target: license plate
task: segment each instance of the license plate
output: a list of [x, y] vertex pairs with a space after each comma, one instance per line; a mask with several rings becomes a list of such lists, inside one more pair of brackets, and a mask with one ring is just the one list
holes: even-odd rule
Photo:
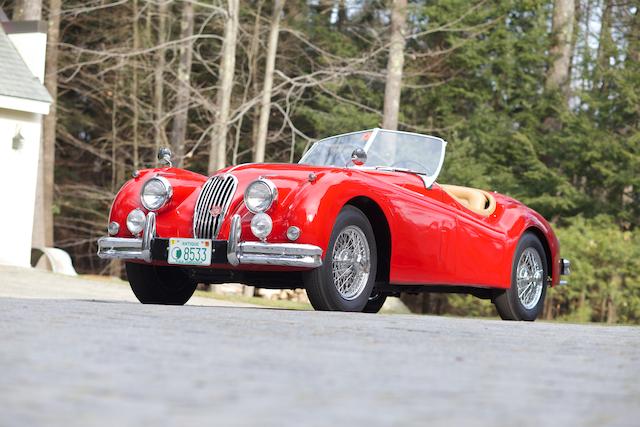
[[168, 256], [167, 261], [169, 264], [192, 265], [211, 265], [212, 241], [207, 239], [170, 238], [169, 241]]

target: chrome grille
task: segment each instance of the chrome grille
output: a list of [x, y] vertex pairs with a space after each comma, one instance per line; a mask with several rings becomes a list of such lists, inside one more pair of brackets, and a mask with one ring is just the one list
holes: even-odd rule
[[[203, 186], [195, 206], [193, 222], [193, 232], [195, 238], [200, 238], [213, 239], [217, 236], [237, 187], [237, 179], [232, 175], [218, 175], [209, 178]], [[219, 212], [217, 215], [212, 214], [212, 210], [215, 206]]]

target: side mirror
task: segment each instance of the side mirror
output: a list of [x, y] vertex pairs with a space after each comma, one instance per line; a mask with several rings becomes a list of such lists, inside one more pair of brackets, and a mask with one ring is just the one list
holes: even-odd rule
[[365, 150], [361, 148], [357, 148], [352, 152], [351, 159], [352, 163], [357, 166], [361, 166], [365, 164], [367, 160], [367, 154]]
[[160, 149], [159, 148], [157, 157], [159, 161], [171, 167], [172, 165], [171, 159], [172, 153], [170, 149], [166, 147]]

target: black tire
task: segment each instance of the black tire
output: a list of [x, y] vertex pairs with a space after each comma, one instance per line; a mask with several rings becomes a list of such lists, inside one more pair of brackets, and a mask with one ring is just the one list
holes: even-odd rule
[[362, 311], [366, 313], [378, 313], [384, 304], [387, 298], [387, 295], [382, 293], [377, 292], [374, 290], [367, 303]]
[[[365, 309], [374, 286], [377, 268], [377, 249], [373, 230], [365, 214], [355, 207], [347, 205], [340, 212], [333, 227], [327, 252], [322, 266], [304, 274], [304, 281], [308, 297], [314, 309], [325, 311], [343, 311], [360, 312]], [[357, 297], [350, 300], [343, 297], [334, 284], [333, 275], [333, 252], [337, 238], [343, 230], [350, 226], [355, 226], [363, 232], [368, 244], [370, 253], [370, 267], [368, 280]]]
[[[506, 290], [498, 292], [493, 300], [495, 306], [500, 316], [503, 320], [534, 321], [542, 312], [548, 284], [547, 278], [548, 276], [547, 255], [539, 239], [533, 233], [525, 233], [520, 240], [517, 246], [512, 263], [511, 284], [510, 288]], [[518, 296], [517, 273], [517, 266], [523, 252], [530, 247], [537, 252], [542, 263], [543, 277], [542, 292], [536, 305], [530, 308], [526, 308]]]
[[178, 267], [157, 266], [134, 263], [126, 263], [126, 269], [128, 278], [132, 291], [140, 302], [144, 304], [183, 305], [190, 299], [196, 289], [197, 283], [191, 281], [185, 273]]

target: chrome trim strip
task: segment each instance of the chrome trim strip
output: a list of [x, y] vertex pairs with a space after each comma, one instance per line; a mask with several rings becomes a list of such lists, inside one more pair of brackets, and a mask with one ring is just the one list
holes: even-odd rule
[[227, 257], [230, 264], [235, 265], [243, 264], [266, 265], [273, 265], [295, 267], [315, 268], [322, 265], [322, 249], [318, 246], [306, 244], [284, 243], [240, 242], [241, 232], [241, 217], [237, 214], [232, 217], [231, 225], [227, 247]]

